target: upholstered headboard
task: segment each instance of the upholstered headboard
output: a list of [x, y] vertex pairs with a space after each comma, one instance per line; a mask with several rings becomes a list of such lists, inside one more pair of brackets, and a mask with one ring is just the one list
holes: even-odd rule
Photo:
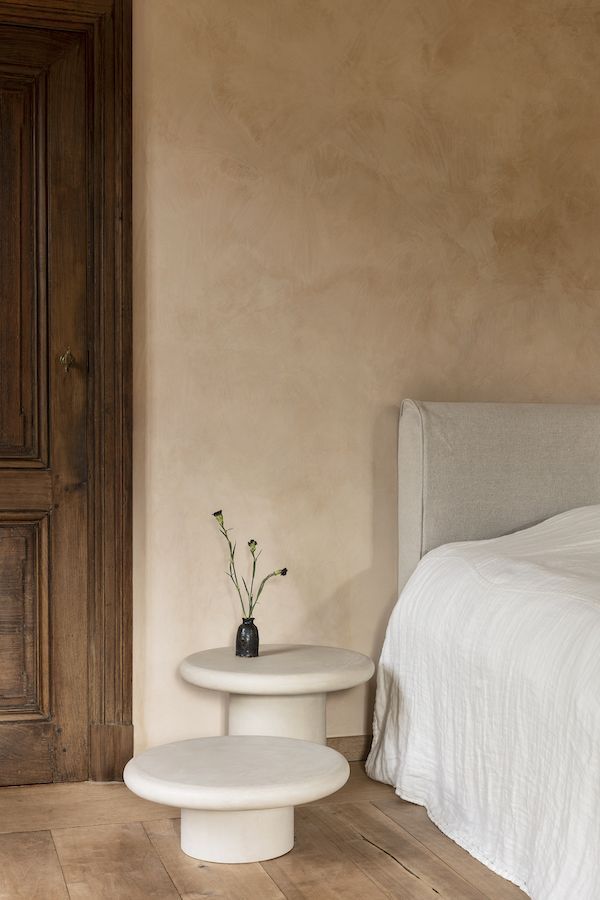
[[435, 547], [448, 542], [491, 538], [523, 528], [570, 508], [600, 503], [600, 405], [483, 403], [434, 403], [405, 400], [402, 404], [399, 429], [399, 587], [403, 586], [422, 556]]

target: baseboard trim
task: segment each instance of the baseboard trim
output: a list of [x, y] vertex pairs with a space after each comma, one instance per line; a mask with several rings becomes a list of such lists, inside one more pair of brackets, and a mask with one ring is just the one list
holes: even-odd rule
[[327, 738], [327, 745], [341, 753], [349, 762], [364, 761], [368, 754], [372, 740], [372, 735], [368, 734], [366, 735], [359, 735], [332, 737]]
[[133, 754], [133, 725], [105, 724], [91, 724], [90, 729], [90, 767], [89, 778], [93, 781], [116, 781], [121, 780], [124, 767]]

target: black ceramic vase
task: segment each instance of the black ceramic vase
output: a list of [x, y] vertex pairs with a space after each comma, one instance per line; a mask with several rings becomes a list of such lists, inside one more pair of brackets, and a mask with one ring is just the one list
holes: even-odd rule
[[236, 639], [236, 656], [241, 657], [258, 657], [259, 653], [259, 633], [253, 618], [243, 618], [242, 623], [238, 628]]

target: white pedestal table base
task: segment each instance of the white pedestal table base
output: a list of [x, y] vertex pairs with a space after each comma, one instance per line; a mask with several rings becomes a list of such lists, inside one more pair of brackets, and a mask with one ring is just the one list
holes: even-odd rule
[[255, 695], [230, 693], [229, 700], [228, 733], [232, 735], [269, 735], [299, 739], [326, 745], [326, 693], [286, 695]]
[[294, 807], [232, 811], [181, 809], [181, 850], [192, 858], [217, 863], [247, 863], [276, 858], [290, 851], [294, 843]]

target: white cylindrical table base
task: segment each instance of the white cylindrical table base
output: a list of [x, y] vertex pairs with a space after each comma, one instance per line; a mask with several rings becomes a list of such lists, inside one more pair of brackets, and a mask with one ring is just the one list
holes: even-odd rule
[[255, 695], [230, 693], [229, 700], [228, 734], [233, 735], [269, 735], [294, 738], [321, 744], [326, 744], [326, 693], [321, 693], [286, 695]]
[[181, 850], [192, 858], [217, 863], [247, 863], [276, 858], [290, 851], [294, 843], [294, 807], [232, 811], [181, 809]]

